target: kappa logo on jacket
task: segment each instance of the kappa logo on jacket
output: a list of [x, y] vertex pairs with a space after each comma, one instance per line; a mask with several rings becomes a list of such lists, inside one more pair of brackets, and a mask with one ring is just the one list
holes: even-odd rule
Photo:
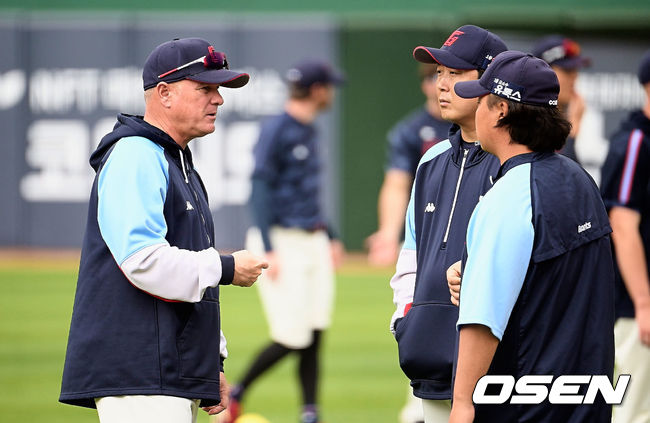
[[186, 211], [190, 211], [195, 209], [194, 208], [190, 202], [191, 201], [186, 201]]
[[434, 203], [429, 202], [425, 208], [424, 212], [434, 212], [435, 208], [435, 207]]

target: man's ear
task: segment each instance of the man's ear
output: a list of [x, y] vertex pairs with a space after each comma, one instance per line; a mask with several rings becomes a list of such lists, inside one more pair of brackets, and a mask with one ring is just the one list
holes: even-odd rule
[[160, 82], [155, 88], [155, 94], [160, 102], [162, 106], [167, 108], [171, 107], [171, 99], [173, 92], [169, 85], [165, 82]]
[[508, 115], [509, 110], [509, 106], [507, 102], [502, 100], [500, 100], [497, 105], [499, 112], [499, 119], [501, 119], [506, 116]]

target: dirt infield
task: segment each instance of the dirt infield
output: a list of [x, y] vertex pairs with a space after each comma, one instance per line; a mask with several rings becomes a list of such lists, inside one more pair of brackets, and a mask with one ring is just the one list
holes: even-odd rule
[[[80, 254], [80, 249], [37, 248], [19, 247], [17, 248], [0, 248], [0, 268], [4, 269], [17, 267], [69, 269], [77, 269], [79, 264]], [[360, 252], [348, 252], [345, 257], [342, 268], [339, 270], [346, 273], [377, 274], [384, 274], [394, 271], [394, 266], [378, 268], [370, 267], [367, 263], [367, 254]]]
[[77, 268], [79, 263], [80, 254], [80, 250], [76, 249], [34, 248], [0, 248], [0, 268], [21, 267], [25, 267], [38, 268], [42, 267], [51, 268]]

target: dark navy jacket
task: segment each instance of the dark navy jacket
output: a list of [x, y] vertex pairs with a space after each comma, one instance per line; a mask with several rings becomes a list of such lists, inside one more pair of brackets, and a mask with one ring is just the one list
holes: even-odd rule
[[[467, 262], [463, 269], [458, 326], [477, 324], [487, 326], [500, 341], [488, 372], [492, 375], [512, 375], [516, 379], [526, 375], [578, 375], [607, 375], [611, 381], [614, 364], [614, 310], [613, 291], [614, 277], [609, 235], [611, 231], [607, 214], [595, 183], [579, 165], [564, 156], [552, 153], [529, 153], [513, 157], [504, 163], [494, 185], [477, 206], [469, 223], [467, 238]], [[475, 422], [610, 422], [611, 409], [599, 394], [593, 405], [551, 405], [548, 400], [536, 405], [476, 405]], [[585, 393], [586, 385], [582, 385], [581, 395]]]
[[321, 164], [318, 152], [316, 127], [298, 121], [285, 112], [264, 122], [258, 141], [254, 149], [255, 167], [253, 174], [253, 191], [251, 197], [251, 208], [255, 224], [260, 228], [266, 251], [272, 250], [268, 231], [271, 226], [293, 227], [307, 230], [328, 229], [320, 205]]
[[[91, 192], [87, 224], [83, 246], [60, 397], [61, 402], [94, 408], [94, 398], [119, 395], [168, 395], [201, 400], [203, 406], [219, 403], [220, 343], [219, 288], [207, 288], [199, 302], [164, 301], [134, 286], [121, 270], [117, 257], [113, 256], [104, 239], [112, 234], [101, 234], [98, 219], [98, 180], [107, 160], [118, 144], [129, 142], [134, 146], [157, 149], [161, 165], [167, 170], [163, 212], [166, 229], [165, 239], [169, 246], [193, 252], [208, 251], [213, 247], [214, 228], [203, 185], [193, 166], [189, 149], [182, 150], [167, 134], [143, 121], [140, 117], [120, 115], [113, 132], [104, 137], [89, 161], [97, 173]], [[232, 282], [234, 267], [233, 256], [221, 256], [221, 283]], [[109, 205], [129, 219], [129, 204], [117, 203]], [[153, 175], [143, 174], [141, 183], [154, 185]], [[214, 251], [217, 261], [220, 256]]]
[[[640, 109], [631, 113], [611, 139], [608, 155], [602, 168], [601, 192], [606, 206], [608, 210], [616, 206], [627, 207], [640, 213], [641, 220], [639, 229], [645, 249], [646, 263], [650, 263], [650, 121]], [[616, 293], [616, 309], [617, 317], [634, 317], [634, 307], [617, 267]]]
[[[425, 153], [418, 168], [408, 208], [404, 243], [397, 266], [397, 272], [391, 283], [395, 292], [394, 299], [397, 306], [396, 318], [402, 318], [395, 327], [401, 368], [410, 380], [415, 396], [427, 399], [451, 399], [452, 367], [456, 341], [456, 324], [459, 309], [451, 303], [446, 277], [447, 267], [462, 259], [467, 225], [472, 211], [482, 195], [491, 187], [491, 177], [496, 176], [499, 166], [497, 158], [481, 149], [479, 145], [463, 143], [458, 126], [453, 126], [449, 140], [438, 143]], [[415, 287], [409, 281], [415, 274]]]
[[436, 118], [429, 113], [426, 107], [420, 107], [398, 122], [388, 133], [389, 148], [387, 156], [386, 170], [395, 169], [406, 171], [414, 177], [420, 160], [423, 154], [430, 148], [441, 141], [446, 139], [451, 125], [449, 122]]

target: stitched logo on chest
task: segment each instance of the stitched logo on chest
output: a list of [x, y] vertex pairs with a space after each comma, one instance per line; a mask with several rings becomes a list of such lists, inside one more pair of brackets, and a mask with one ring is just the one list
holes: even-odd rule
[[186, 209], [187, 211], [194, 210], [194, 208], [190, 202], [191, 201], [186, 201]]
[[426, 206], [424, 212], [434, 212], [435, 208], [435, 205], [433, 203], [429, 202]]

